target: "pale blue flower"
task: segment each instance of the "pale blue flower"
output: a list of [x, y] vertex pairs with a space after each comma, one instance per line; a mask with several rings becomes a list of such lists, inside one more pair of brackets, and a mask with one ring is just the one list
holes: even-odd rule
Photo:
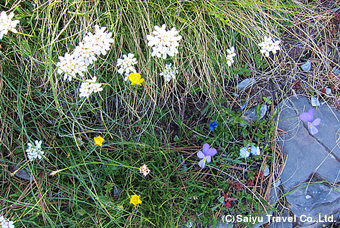
[[256, 147], [252, 145], [251, 148], [251, 153], [254, 155], [259, 156], [261, 153], [260, 148], [258, 146]]
[[242, 147], [240, 150], [240, 154], [241, 158], [248, 158], [250, 154], [249, 152], [249, 148], [248, 150], [249, 147]]

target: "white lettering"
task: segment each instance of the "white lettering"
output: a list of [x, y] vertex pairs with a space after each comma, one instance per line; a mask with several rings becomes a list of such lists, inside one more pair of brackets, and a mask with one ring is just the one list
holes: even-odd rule
[[272, 215], [268, 214], [266, 215], [269, 222], [271, 222], [271, 219]]
[[242, 222], [243, 221], [242, 216], [243, 215], [237, 215], [236, 218], [236, 222]]

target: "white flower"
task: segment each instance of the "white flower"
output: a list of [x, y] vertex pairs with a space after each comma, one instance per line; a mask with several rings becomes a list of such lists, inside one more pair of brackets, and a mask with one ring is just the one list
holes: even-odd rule
[[172, 56], [174, 56], [174, 54], [178, 53], [177, 46], [180, 46], [179, 45], [178, 41], [183, 37], [179, 35], [178, 36], [178, 32], [175, 27], [168, 31], [165, 30], [166, 26], [167, 25], [163, 24], [162, 27], [160, 27], [156, 25], [155, 27], [155, 31], [152, 32], [152, 35], [147, 35], [148, 45], [148, 46], [152, 47], [152, 51], [151, 56], [163, 57], [163, 59], [166, 59], [167, 55]]
[[266, 55], [266, 57], [269, 57], [270, 50], [271, 52], [272, 50], [273, 54], [276, 54], [276, 51], [280, 50], [280, 46], [279, 45], [280, 41], [277, 41], [273, 42], [271, 37], [264, 36], [264, 42], [262, 42], [258, 44], [258, 45], [263, 48], [260, 51], [261, 53]]
[[231, 49], [227, 49], [227, 52], [228, 54], [226, 58], [227, 58], [227, 63], [229, 67], [233, 64], [231, 63], [234, 63], [234, 59], [233, 59], [236, 55], [234, 47], [229, 48]]
[[133, 65], [137, 64], [137, 61], [135, 57], [134, 59], [134, 54], [130, 53], [126, 56], [124, 53], [123, 58], [124, 59], [117, 59], [117, 67], [121, 67], [120, 68], [118, 71], [119, 75], [120, 73], [122, 76], [125, 71], [125, 76], [124, 80], [127, 81], [128, 79], [128, 75], [131, 73], [129, 72], [136, 73], [136, 71]]
[[64, 57], [60, 56], [58, 57], [60, 61], [60, 62], [57, 63], [58, 68], [57, 73], [60, 74], [64, 73], [64, 77], [63, 78], [64, 80], [69, 79], [67, 80], [71, 81], [73, 76], [74, 77], [78, 74], [81, 76], [83, 76], [83, 72], [87, 71], [87, 69], [83, 58], [78, 56], [77, 53], [75, 53], [71, 55], [69, 53], [65, 53]]
[[15, 28], [16, 26], [19, 22], [19, 20], [14, 20], [12, 21], [13, 16], [14, 18], [14, 13], [11, 13], [7, 16], [5, 11], [2, 11], [0, 14], [0, 38], [1, 40], [4, 34], [5, 36], [8, 32], [9, 31], [16, 33], [17, 33], [17, 30]]
[[87, 66], [91, 64], [97, 60], [96, 56], [101, 54], [105, 55], [110, 48], [111, 44], [114, 40], [111, 37], [113, 33], [105, 33], [106, 27], [99, 28], [99, 26], [95, 24], [95, 35], [90, 32], [84, 37], [83, 41], [78, 44], [72, 54], [65, 53], [64, 57], [60, 56], [57, 58], [61, 61], [57, 63], [58, 68], [57, 73], [60, 74], [64, 74], [64, 80], [68, 79], [69, 81], [78, 74], [83, 78], [83, 73], [87, 71]]
[[115, 40], [111, 38], [112, 34], [112, 32], [108, 33], [104, 32], [106, 29], [106, 27], [101, 27], [100, 29], [98, 25], [95, 25], [95, 34], [93, 34], [89, 32], [84, 38], [84, 42], [90, 45], [92, 50], [96, 55], [100, 55], [101, 54], [106, 55], [106, 52], [110, 49], [111, 43]]
[[32, 161], [37, 158], [40, 160], [41, 159], [43, 154], [44, 154], [44, 151], [41, 150], [41, 147], [42, 141], [37, 141], [36, 139], [35, 144], [34, 148], [31, 143], [26, 144], [28, 145], [28, 149], [26, 150], [28, 159], [30, 160], [28, 161]]
[[150, 172], [150, 171], [146, 165], [144, 164], [145, 165], [141, 166], [139, 170], [141, 174], [143, 174], [145, 176], [149, 174]]
[[247, 147], [242, 147], [240, 150], [240, 154], [241, 158], [248, 158], [250, 154]]
[[13, 221], [10, 221], [2, 216], [0, 216], [0, 227], [5, 228], [14, 228]]
[[84, 65], [88, 66], [89, 65], [93, 63], [93, 62], [97, 60], [96, 56], [95, 58], [95, 53], [93, 47], [92, 49], [92, 44], [88, 42], [80, 42], [76, 47], [74, 53], [74, 55], [78, 56], [78, 58], [82, 59], [84, 63]]
[[81, 97], [88, 97], [91, 93], [95, 92], [99, 92], [103, 90], [103, 88], [101, 88], [101, 84], [97, 83], [96, 82], [97, 77], [93, 77], [93, 79], [87, 80], [81, 84], [81, 86], [79, 90], [80, 94], [78, 95]]
[[162, 75], [164, 76], [166, 81], [171, 81], [169, 80], [174, 79], [175, 81], [176, 77], [175, 76], [178, 71], [175, 66], [171, 67], [172, 64], [170, 63], [171, 64], [166, 64], [165, 66], [165, 70], [158, 75]]

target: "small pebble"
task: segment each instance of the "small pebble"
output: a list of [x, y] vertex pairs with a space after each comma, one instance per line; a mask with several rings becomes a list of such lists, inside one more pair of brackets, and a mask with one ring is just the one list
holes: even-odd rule
[[305, 64], [301, 65], [302, 70], [306, 71], [304, 72], [309, 72], [311, 69], [311, 63], [309, 59]]
[[320, 106], [320, 102], [319, 102], [318, 98], [317, 98], [313, 96], [311, 98], [311, 104], [313, 107]]
[[245, 88], [250, 84], [253, 84], [257, 81], [254, 79], [246, 79], [244, 80], [236, 86], [236, 88], [241, 90]]

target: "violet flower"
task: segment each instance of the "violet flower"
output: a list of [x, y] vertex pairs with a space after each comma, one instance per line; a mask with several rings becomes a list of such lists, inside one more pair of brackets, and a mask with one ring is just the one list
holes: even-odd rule
[[215, 121], [217, 120], [214, 121], [209, 123], [210, 130], [213, 131], [215, 127], [219, 126], [217, 125], [219, 124]]
[[205, 143], [203, 146], [203, 152], [201, 151], [200, 150], [197, 154], [198, 158], [202, 159], [198, 164], [203, 170], [205, 167], [206, 162], [211, 162], [211, 156], [212, 156], [216, 155], [217, 151], [216, 149], [210, 147], [208, 143]]
[[321, 120], [320, 118], [316, 118], [313, 122], [314, 117], [313, 114], [313, 110], [311, 107], [308, 112], [304, 112], [299, 115], [299, 119], [305, 122], [307, 122], [308, 126], [308, 128], [310, 131], [312, 135], [314, 135], [318, 133], [318, 129], [314, 126], [318, 126], [321, 122]]

